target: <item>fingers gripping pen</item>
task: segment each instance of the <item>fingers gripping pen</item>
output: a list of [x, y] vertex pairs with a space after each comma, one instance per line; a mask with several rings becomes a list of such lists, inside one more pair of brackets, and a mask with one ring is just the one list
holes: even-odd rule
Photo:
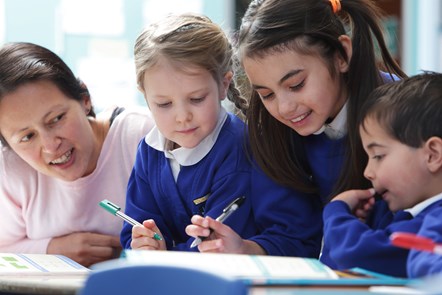
[[[223, 210], [222, 214], [216, 218], [216, 220], [222, 223], [234, 212], [242, 205], [245, 199], [245, 195], [236, 199], [232, 202], [226, 207]], [[193, 242], [190, 247], [192, 248], [197, 246], [198, 245], [204, 240], [207, 238], [205, 237], [197, 237]], [[211, 233], [214, 230], [210, 229]]]
[[[125, 214], [126, 213], [121, 212], [121, 207], [120, 207], [113, 203], [108, 200], [105, 199], [99, 203], [100, 206], [112, 214], [121, 218], [133, 226], [138, 225], [142, 225], [142, 224]], [[157, 240], [162, 240], [161, 236], [157, 233], [154, 233], [153, 239]]]

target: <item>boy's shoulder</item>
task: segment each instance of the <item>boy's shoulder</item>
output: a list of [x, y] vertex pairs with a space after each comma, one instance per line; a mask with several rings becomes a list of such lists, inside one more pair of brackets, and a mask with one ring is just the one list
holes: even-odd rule
[[438, 216], [442, 216], [442, 199], [440, 199], [432, 203], [423, 209], [419, 214], [424, 216], [429, 215]]

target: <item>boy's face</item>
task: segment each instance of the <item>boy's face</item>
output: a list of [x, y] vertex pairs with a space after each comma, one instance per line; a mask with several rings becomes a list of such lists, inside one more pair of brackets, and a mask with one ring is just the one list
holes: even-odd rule
[[414, 148], [406, 145], [393, 138], [388, 134], [384, 130], [373, 117], [368, 117], [364, 123], [365, 129], [360, 126], [360, 130], [362, 142], [369, 159], [364, 174], [365, 177], [371, 181], [374, 188], [379, 195], [387, 202], [390, 209], [394, 212], [412, 207], [417, 204], [433, 196], [430, 188], [431, 174], [427, 167], [426, 160], [427, 156], [424, 148]]

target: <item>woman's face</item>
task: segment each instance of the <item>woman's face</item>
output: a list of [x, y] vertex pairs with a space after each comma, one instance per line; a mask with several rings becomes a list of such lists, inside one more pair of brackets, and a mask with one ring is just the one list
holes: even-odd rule
[[0, 102], [0, 131], [12, 150], [36, 170], [44, 174], [67, 181], [72, 181], [92, 173], [95, 169], [99, 154], [101, 144], [97, 141], [86, 114], [91, 107], [89, 97], [81, 102], [68, 98], [54, 83], [47, 81], [29, 82], [21, 86], [13, 92], [3, 97]]
[[310, 135], [319, 130], [329, 118], [334, 118], [347, 100], [347, 92], [339, 73], [347, 70], [347, 63], [337, 56], [335, 61], [336, 75], [332, 76], [324, 60], [315, 55], [303, 55], [288, 49], [280, 52], [271, 52], [261, 57], [247, 58], [243, 60], [244, 69], [254, 89], [259, 95], [264, 106], [272, 116], [298, 133], [303, 136]]

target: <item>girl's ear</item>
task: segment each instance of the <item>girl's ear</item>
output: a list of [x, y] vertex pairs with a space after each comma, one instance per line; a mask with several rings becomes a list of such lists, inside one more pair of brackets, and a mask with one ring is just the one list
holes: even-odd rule
[[233, 77], [233, 73], [232, 71], [228, 71], [224, 76], [222, 80], [222, 85], [220, 93], [220, 100], [222, 100], [227, 96], [227, 92], [228, 90]]
[[426, 161], [427, 166], [430, 171], [430, 172], [435, 173], [439, 171], [442, 167], [442, 138], [435, 136], [433, 136], [427, 140], [424, 146], [425, 151], [427, 156]]
[[350, 37], [346, 35], [340, 35], [338, 39], [342, 45], [347, 55], [347, 60], [344, 60], [343, 57], [339, 54], [337, 54], [337, 64], [338, 70], [342, 73], [343, 73], [347, 72], [349, 68], [349, 64], [352, 56], [352, 42]]
[[138, 84], [137, 85], [137, 90], [140, 91], [144, 96], [144, 90], [142, 86]]

